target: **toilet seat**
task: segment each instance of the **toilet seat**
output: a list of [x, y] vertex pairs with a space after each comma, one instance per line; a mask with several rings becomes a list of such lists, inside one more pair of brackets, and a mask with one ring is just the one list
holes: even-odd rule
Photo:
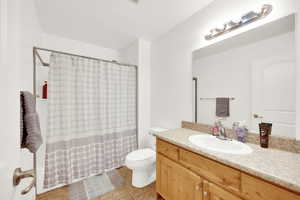
[[128, 166], [129, 168], [133, 168], [137, 169], [140, 168], [144, 168], [151, 164], [155, 163], [156, 159], [156, 152], [151, 149], [147, 149], [140, 149], [132, 152], [128, 154], [125, 161], [127, 167]]
[[131, 160], [132, 161], [141, 161], [145, 160], [150, 159], [156, 156], [156, 152], [151, 149], [147, 148], [143, 149], [140, 149], [132, 152], [127, 155], [127, 159]]

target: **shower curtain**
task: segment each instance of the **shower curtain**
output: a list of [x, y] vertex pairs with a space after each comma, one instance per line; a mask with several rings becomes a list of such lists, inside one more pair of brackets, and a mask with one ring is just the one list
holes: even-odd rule
[[54, 53], [51, 55], [50, 64], [48, 86], [48, 128], [46, 140], [46, 148], [45, 169], [44, 188], [50, 188], [62, 184], [70, 184], [78, 179], [101, 173], [105, 170], [119, 167], [123, 165], [126, 155], [137, 148], [136, 111], [136, 68], [97, 60], [89, 59]]

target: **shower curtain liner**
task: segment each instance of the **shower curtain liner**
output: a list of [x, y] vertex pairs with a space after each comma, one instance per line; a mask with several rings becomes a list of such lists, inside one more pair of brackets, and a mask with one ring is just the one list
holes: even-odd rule
[[48, 124], [46, 142], [46, 150], [45, 169], [44, 188], [50, 188], [62, 184], [68, 184], [72, 183], [76, 180], [93, 175], [102, 173], [107, 169], [117, 168], [123, 165], [126, 155], [137, 148], [137, 144], [136, 137], [137, 133], [136, 126], [136, 76], [137, 70], [135, 67], [123, 66], [117, 64], [55, 53], [50, 56], [50, 64], [48, 86]]

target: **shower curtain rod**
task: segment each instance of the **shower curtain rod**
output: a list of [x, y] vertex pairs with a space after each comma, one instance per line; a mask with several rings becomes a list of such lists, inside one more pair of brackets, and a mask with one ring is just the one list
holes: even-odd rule
[[40, 61], [43, 66], [48, 67], [49, 67], [49, 63], [43, 61], [43, 60], [38, 51], [46, 51], [48, 52], [62, 54], [72, 56], [88, 59], [101, 61], [104, 62], [112, 63], [116, 64], [130, 67], [134, 67], [137, 68], [137, 65], [135, 65], [123, 63], [118, 62], [114, 60], [108, 60], [92, 57], [86, 56], [75, 54], [65, 52], [54, 50], [43, 48], [37, 47], [33, 47], [34, 54], [35, 54]]

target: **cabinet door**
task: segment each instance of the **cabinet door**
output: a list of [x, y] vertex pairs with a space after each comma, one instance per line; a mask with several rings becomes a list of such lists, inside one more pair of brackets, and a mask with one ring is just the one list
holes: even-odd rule
[[197, 175], [165, 157], [158, 153], [157, 158], [157, 190], [160, 194], [166, 200], [202, 200], [202, 192], [203, 194], [202, 185], [202, 179]]
[[173, 199], [182, 200], [203, 200], [202, 196], [203, 192], [202, 187], [202, 178], [201, 178], [197, 175], [183, 167], [179, 165], [176, 168], [176, 172], [177, 172], [176, 176], [177, 180], [177, 188], [176, 186], [177, 192], [176, 197]]
[[289, 191], [269, 183], [252, 176], [243, 173], [242, 176], [242, 186], [243, 194], [247, 199], [252, 200], [270, 200], [268, 199], [275, 200], [300, 200], [300, 195]]
[[214, 184], [204, 180], [203, 183], [203, 200], [242, 200], [242, 199], [234, 195], [218, 186]]
[[156, 184], [156, 189], [159, 194], [166, 200], [172, 200], [175, 192], [175, 190], [176, 182], [175, 184], [176, 179], [175, 174], [176, 174], [174, 166], [171, 162], [168, 162], [168, 160], [166, 158], [159, 154], [157, 154], [157, 162], [156, 167], [157, 165]]

